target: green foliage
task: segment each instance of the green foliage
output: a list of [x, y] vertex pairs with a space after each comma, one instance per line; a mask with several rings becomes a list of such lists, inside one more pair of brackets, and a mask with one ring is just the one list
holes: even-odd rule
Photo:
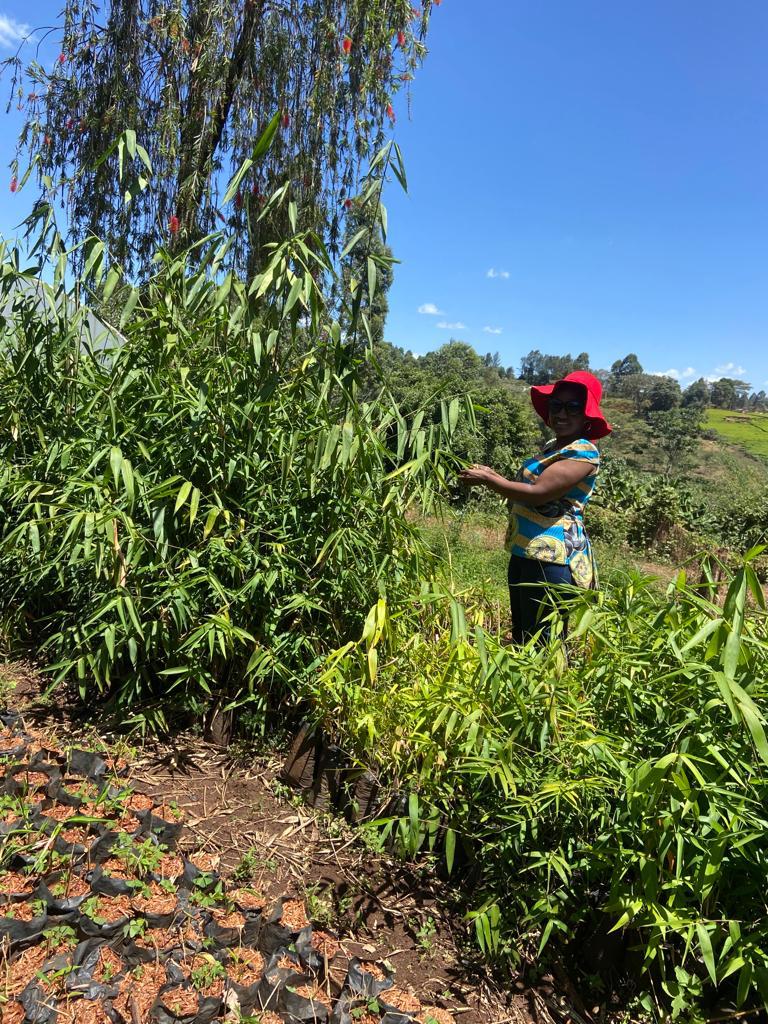
[[346, 220], [343, 249], [345, 256], [343, 260], [342, 280], [344, 293], [354, 294], [359, 290], [360, 296], [356, 311], [354, 304], [349, 315], [341, 324], [346, 331], [360, 322], [358, 312], [364, 313], [370, 336], [363, 339], [364, 343], [380, 344], [383, 340], [385, 324], [388, 312], [388, 293], [394, 279], [392, 250], [386, 245], [385, 219], [377, 215], [382, 208], [378, 202], [361, 203], [349, 201], [351, 205]]
[[618, 380], [622, 380], [643, 373], [643, 368], [636, 354], [631, 353], [621, 359], [617, 359], [612, 365], [610, 371], [612, 378]]
[[490, 465], [504, 475], [514, 476], [522, 460], [538, 444], [539, 432], [526, 390], [482, 359], [469, 344], [454, 340], [416, 360], [412, 354], [385, 343], [374, 347], [375, 363], [368, 369], [364, 394], [374, 394], [384, 386], [404, 412], [425, 408], [432, 423], [442, 423], [444, 404], [460, 396], [469, 395], [474, 405], [474, 416], [463, 418], [452, 435], [452, 449], [456, 456], [466, 462]]
[[601, 920], [640, 950], [647, 994], [679, 1015], [716, 991], [742, 1008], [768, 1002], [768, 934], [764, 880], [768, 857], [768, 744], [763, 706], [768, 693], [768, 638], [764, 598], [750, 560], [732, 578], [723, 607], [687, 587], [684, 574], [661, 595], [645, 579], [631, 575], [601, 596], [584, 594], [574, 600], [567, 660], [557, 637], [548, 647], [506, 647], [482, 629], [475, 609], [461, 607], [432, 588], [408, 612], [380, 602], [372, 608], [360, 640], [338, 649], [306, 691], [324, 728], [400, 793], [399, 810], [378, 825], [409, 856], [424, 850], [442, 850], [449, 872], [461, 863], [462, 888], [479, 944], [490, 955], [529, 954], [601, 931]]
[[683, 393], [682, 398], [682, 403], [684, 407], [693, 406], [697, 406], [704, 409], [710, 405], [711, 385], [705, 378], [699, 378], [688, 386]]
[[[428, 508], [433, 488], [444, 486], [447, 461], [442, 448], [459, 425], [462, 406], [458, 399], [443, 408], [439, 422], [423, 425], [423, 413], [407, 420], [387, 396], [358, 401], [358, 356], [328, 316], [314, 274], [333, 274], [329, 257], [315, 234], [300, 233], [272, 248], [269, 264], [247, 285], [225, 271], [227, 244], [212, 236], [194, 254], [159, 252], [153, 274], [140, 289], [128, 287], [118, 335], [105, 347], [96, 346], [84, 327], [86, 308], [77, 308], [63, 287], [63, 259], [58, 261], [53, 283], [22, 289], [34, 272], [21, 270], [21, 253], [6, 246], [1, 254], [0, 307], [13, 306], [1, 324], [0, 370], [0, 624], [10, 639], [36, 644], [58, 680], [74, 680], [83, 695], [108, 694], [129, 713], [150, 702], [138, 721], [162, 728], [170, 711], [199, 713], [212, 702], [256, 711], [287, 697], [294, 682], [326, 650], [357, 632], [372, 601], [408, 590], [430, 563], [430, 555], [405, 513], [416, 502]], [[104, 246], [92, 239], [85, 254], [85, 274], [106, 293], [120, 284], [120, 275], [107, 270]], [[60, 254], [62, 243], [48, 232], [38, 244]], [[392, 149], [377, 161], [383, 175]]]
[[693, 455], [697, 452], [701, 431], [702, 409], [697, 406], [689, 406], [681, 409], [674, 406], [658, 406], [647, 412], [646, 417], [655, 437], [657, 451], [663, 456], [664, 464], [660, 467], [665, 477], [680, 477], [693, 463]]
[[589, 370], [589, 355], [585, 351], [574, 358], [569, 353], [563, 356], [555, 356], [542, 354], [539, 350], [534, 350], [522, 357], [520, 368], [520, 379], [529, 384], [536, 385], [546, 384], [561, 379], [576, 370]]
[[657, 413], [675, 409], [681, 402], [681, 390], [678, 381], [665, 376], [655, 376], [643, 397], [643, 404], [647, 413]]
[[628, 539], [639, 546], [645, 546], [653, 542], [661, 531], [675, 524], [700, 534], [714, 525], [714, 520], [705, 505], [699, 500], [679, 480], [672, 484], [659, 475], [645, 475], [632, 470], [621, 457], [604, 456], [595, 496], [590, 506], [590, 524], [592, 512], [597, 508], [607, 509], [624, 520]]
[[621, 546], [627, 542], [630, 534], [633, 530], [633, 523], [631, 513], [602, 506], [598, 504], [590, 504], [589, 513], [589, 535], [591, 540], [599, 540], [611, 546]]
[[732, 378], [721, 378], [711, 383], [710, 400], [712, 405], [719, 408], [729, 409], [744, 408], [747, 404], [751, 386], [748, 382]]

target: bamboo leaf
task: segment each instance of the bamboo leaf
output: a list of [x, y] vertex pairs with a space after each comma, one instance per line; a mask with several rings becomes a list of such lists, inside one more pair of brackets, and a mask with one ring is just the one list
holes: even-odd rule
[[174, 515], [178, 512], [186, 502], [192, 490], [193, 486], [189, 480], [183, 482], [183, 483], [179, 490], [174, 507]]
[[704, 963], [713, 985], [717, 986], [717, 973], [715, 959], [709, 933], [703, 922], [700, 921], [696, 923], [696, 930], [699, 941], [700, 949]]

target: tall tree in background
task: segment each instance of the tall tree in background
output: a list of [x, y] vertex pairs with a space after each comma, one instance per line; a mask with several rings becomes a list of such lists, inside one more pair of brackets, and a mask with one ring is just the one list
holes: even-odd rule
[[[345, 199], [354, 190], [359, 163], [380, 146], [386, 126], [394, 117], [391, 100], [421, 62], [433, 0], [415, 11], [407, 0], [158, 0], [64, 0], [61, 50], [51, 70], [35, 60], [25, 69], [18, 54], [5, 63], [13, 69], [14, 100], [26, 109], [26, 123], [20, 138], [19, 164], [27, 156], [47, 197], [66, 203], [72, 241], [94, 234], [107, 240], [115, 256], [127, 265], [143, 265], [161, 241], [186, 245], [224, 222], [232, 230], [234, 256], [240, 268], [257, 266], [262, 242], [274, 238], [274, 227], [259, 220], [265, 196], [287, 181], [305, 225], [320, 228], [333, 246], [341, 235]], [[268, 155], [253, 164], [227, 208], [221, 209], [221, 189], [234, 171], [242, 165], [277, 111], [279, 130]], [[146, 171], [133, 146], [104, 155], [126, 129], [133, 129], [153, 168], [152, 188], [143, 188]], [[134, 197], [125, 203], [126, 187]]]
[[573, 358], [570, 353], [560, 356], [543, 354], [538, 350], [533, 350], [526, 355], [522, 357], [519, 378], [527, 383], [535, 385], [546, 384], [563, 378], [573, 371], [580, 370], [589, 370], [589, 355], [585, 351]]
[[684, 392], [682, 398], [682, 404], [684, 407], [695, 406], [705, 408], [709, 406], [711, 393], [711, 385], [705, 378], [699, 378], [691, 383]]
[[652, 375], [652, 379], [643, 397], [643, 407], [647, 413], [669, 411], [680, 405], [681, 401], [681, 389], [677, 380], [664, 376]]
[[738, 409], [746, 406], [751, 388], [751, 384], [739, 379], [722, 377], [711, 384], [711, 404], [716, 407], [728, 409]]

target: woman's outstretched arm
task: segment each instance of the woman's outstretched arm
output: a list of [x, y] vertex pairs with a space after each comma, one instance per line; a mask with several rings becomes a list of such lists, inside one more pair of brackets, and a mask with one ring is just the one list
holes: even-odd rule
[[533, 483], [510, 481], [486, 466], [474, 466], [461, 472], [458, 477], [463, 483], [484, 485], [504, 498], [529, 506], [539, 506], [562, 497], [576, 484], [587, 477], [594, 470], [594, 463], [585, 460], [565, 459], [548, 466]]

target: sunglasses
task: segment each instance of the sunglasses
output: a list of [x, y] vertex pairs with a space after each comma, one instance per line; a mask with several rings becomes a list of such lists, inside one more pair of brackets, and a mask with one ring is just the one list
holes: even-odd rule
[[583, 403], [577, 400], [571, 400], [565, 401], [555, 398], [550, 398], [548, 404], [548, 408], [551, 413], [558, 413], [564, 410], [570, 415], [574, 415], [584, 411], [584, 407]]

